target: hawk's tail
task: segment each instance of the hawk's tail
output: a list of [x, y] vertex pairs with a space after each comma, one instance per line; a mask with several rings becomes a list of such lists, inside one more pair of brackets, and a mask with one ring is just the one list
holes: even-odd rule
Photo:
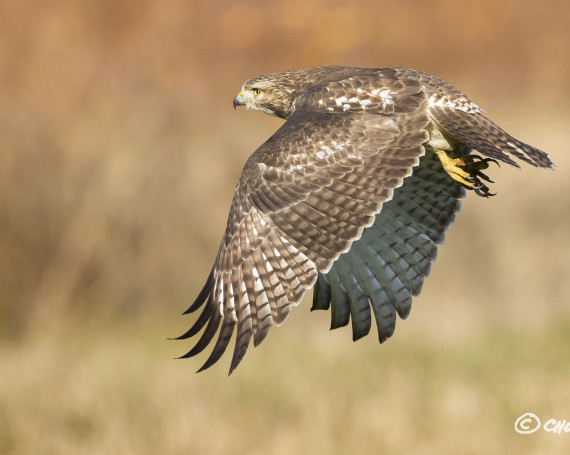
[[544, 168], [553, 168], [554, 164], [548, 154], [517, 139], [511, 136], [489, 119], [482, 114], [470, 115], [473, 128], [482, 136], [481, 139], [486, 142], [485, 146], [482, 150], [478, 147], [471, 145], [466, 140], [466, 143], [482, 153], [487, 154], [489, 151], [488, 146], [490, 145], [495, 153], [498, 152], [501, 156], [505, 154], [511, 158], [515, 157], [534, 166]]
[[554, 168], [555, 166], [549, 155], [540, 150], [514, 138], [489, 119], [480, 113], [470, 113], [438, 106], [431, 108], [435, 118], [447, 131], [470, 147], [482, 154], [519, 168], [515, 158], [537, 167], [546, 168]]

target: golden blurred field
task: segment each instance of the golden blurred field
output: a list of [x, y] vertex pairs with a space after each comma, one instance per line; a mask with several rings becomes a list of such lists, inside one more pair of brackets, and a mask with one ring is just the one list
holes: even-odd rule
[[[563, 0], [529, 1], [305, 1], [269, 2], [109, 0], [63, 1], [0, 0], [0, 454], [342, 454], [346, 453], [567, 454], [570, 448], [570, 434], [516, 434], [513, 425], [518, 416], [531, 411], [543, 419], [570, 419], [570, 158], [566, 149], [570, 139], [570, 33]], [[349, 328], [328, 332], [328, 313], [310, 313], [307, 301], [257, 349], [251, 349], [239, 369], [228, 379], [229, 358], [199, 376], [194, 373], [204, 359], [172, 360], [190, 348], [190, 343], [166, 340], [187, 330], [193, 316], [180, 316], [200, 290], [216, 254], [236, 180], [247, 156], [280, 125], [281, 121], [244, 110], [233, 112], [230, 103], [244, 80], [261, 73], [324, 64], [410, 67], [434, 73], [461, 88], [509, 133], [550, 153], [558, 166], [555, 172], [525, 167], [521, 172], [504, 166], [490, 170], [497, 196], [487, 201], [469, 194], [407, 322], [399, 321], [395, 336], [381, 347], [374, 334], [353, 344]]]

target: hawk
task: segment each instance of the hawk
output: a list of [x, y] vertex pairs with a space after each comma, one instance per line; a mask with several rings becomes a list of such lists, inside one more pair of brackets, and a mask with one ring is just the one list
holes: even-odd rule
[[244, 106], [284, 119], [285, 123], [247, 159], [236, 188], [225, 232], [206, 284], [185, 314], [204, 308], [192, 327], [178, 339], [192, 338], [205, 328], [193, 348], [183, 358], [194, 356], [204, 350], [220, 329], [214, 347], [200, 372], [218, 361], [236, 332], [230, 375], [243, 358], [252, 338], [254, 346], [261, 344], [272, 326], [284, 323], [292, 307], [298, 305], [308, 289], [314, 288], [312, 309], [331, 310], [331, 329], [351, 324], [354, 341], [368, 334], [374, 319], [381, 344], [394, 333], [397, 316], [404, 319], [410, 314], [412, 297], [418, 295], [446, 231], [460, 209], [460, 201], [470, 189], [483, 198], [493, 195], [486, 184], [491, 181], [482, 171], [495, 161], [518, 167], [516, 159], [541, 168], [554, 168], [549, 155], [508, 135], [484, 115], [482, 110], [455, 87], [432, 75], [405, 68], [358, 68], [338, 66], [324, 66], [301, 70], [289, 70], [256, 77], [244, 83], [232, 106]]

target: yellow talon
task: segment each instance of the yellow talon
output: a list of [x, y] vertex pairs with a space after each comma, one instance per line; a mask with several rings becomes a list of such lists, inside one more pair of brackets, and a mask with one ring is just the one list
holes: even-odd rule
[[480, 196], [486, 197], [493, 196], [495, 193], [490, 193], [488, 187], [482, 183], [480, 179], [493, 183], [481, 170], [489, 167], [489, 162], [494, 162], [498, 164], [496, 160], [489, 158], [484, 159], [477, 155], [463, 156], [452, 158], [446, 151], [440, 150], [436, 150], [435, 152], [440, 160], [444, 169], [450, 176], [450, 177], [463, 185], [468, 189], [474, 190]]
[[466, 178], [470, 177], [470, 173], [462, 169], [458, 166], [463, 166], [466, 164], [464, 158], [451, 158], [444, 150], [438, 150], [434, 153], [436, 153], [441, 162], [443, 167], [448, 174], [455, 180], [469, 187], [473, 185], [473, 182], [468, 182]]

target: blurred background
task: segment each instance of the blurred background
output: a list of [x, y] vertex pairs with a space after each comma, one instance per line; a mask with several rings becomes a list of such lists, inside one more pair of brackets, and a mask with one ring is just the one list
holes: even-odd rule
[[[532, 411], [542, 419], [570, 419], [570, 239], [570, 158], [566, 149], [570, 138], [570, 35], [566, 1], [478, 0], [290, 1], [196, 1], [104, 0], [64, 1], [0, 0], [0, 454], [223, 454], [408, 453], [424, 454], [569, 453], [570, 434], [517, 434], [512, 426], [519, 415]], [[282, 122], [277, 119], [230, 107], [243, 82], [258, 74], [325, 64], [381, 67], [405, 66], [433, 73], [462, 89], [510, 134], [553, 155], [557, 170], [490, 168], [497, 196], [487, 200], [469, 194], [407, 322], [399, 321], [395, 336], [380, 347], [375, 334], [352, 344], [350, 328], [329, 332], [329, 314], [310, 312], [307, 300], [258, 349], [251, 348], [239, 369], [228, 379], [229, 355], [206, 373], [194, 374], [205, 359], [172, 360], [190, 349], [191, 343], [165, 339], [185, 332], [194, 316], [180, 316], [198, 293], [209, 272], [223, 232], [235, 183], [245, 160]]]

